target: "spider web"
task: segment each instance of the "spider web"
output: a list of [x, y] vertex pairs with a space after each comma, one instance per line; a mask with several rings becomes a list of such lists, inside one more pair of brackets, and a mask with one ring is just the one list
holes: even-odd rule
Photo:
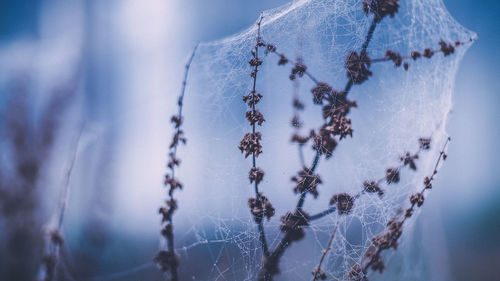
[[[390, 62], [371, 65], [373, 76], [364, 84], [354, 87], [348, 96], [359, 104], [351, 113], [354, 132], [353, 137], [342, 141], [331, 159], [321, 159], [318, 171], [323, 180], [317, 199], [307, 197], [304, 209], [311, 215], [326, 209], [331, 195], [341, 192], [356, 194], [361, 190], [363, 181], [383, 178], [386, 168], [399, 165], [399, 156], [406, 151], [415, 152], [418, 148], [417, 138], [433, 136], [431, 150], [420, 153], [416, 173], [406, 168], [401, 171], [401, 180], [397, 185], [383, 186], [386, 194], [382, 198], [366, 195], [357, 199], [351, 215], [340, 217], [335, 213], [313, 222], [306, 230], [306, 237], [289, 248], [281, 261], [279, 280], [297, 280], [312, 279], [311, 270], [318, 264], [320, 256], [336, 223], [340, 219], [339, 229], [322, 268], [332, 280], [342, 279], [353, 264], [359, 262], [372, 237], [383, 230], [387, 222], [408, 200], [409, 195], [420, 189], [423, 178], [431, 173], [439, 150], [446, 137], [445, 124], [452, 106], [452, 93], [456, 71], [468, 45], [457, 48], [455, 54], [445, 57], [440, 52], [430, 59], [411, 61], [409, 71], [394, 67]], [[178, 196], [180, 208], [176, 218], [176, 242], [181, 259], [181, 276], [195, 280], [254, 280], [262, 265], [262, 255], [257, 228], [247, 206], [247, 199], [253, 196], [253, 188], [246, 178], [252, 161], [244, 158], [237, 149], [241, 137], [251, 129], [245, 118], [246, 105], [240, 99], [251, 91], [250, 65], [251, 49], [255, 43], [257, 28], [252, 26], [247, 30], [223, 40], [201, 44], [192, 65], [185, 101], [185, 130], [189, 139], [188, 146], [179, 150], [184, 165], [177, 174], [187, 187]], [[351, 50], [359, 51], [372, 19], [362, 12], [362, 1], [344, 0], [305, 0], [292, 2], [281, 7], [263, 12], [262, 33], [264, 41], [272, 43], [290, 58], [301, 56], [309, 71], [335, 88], [342, 89], [346, 82], [344, 59]], [[289, 80], [290, 66], [277, 66], [278, 57], [266, 55], [257, 80], [257, 91], [265, 96], [258, 107], [267, 120], [259, 130], [263, 135], [263, 153], [256, 162], [266, 173], [260, 188], [276, 207], [276, 216], [263, 224], [271, 250], [280, 240], [280, 217], [295, 207], [297, 195], [293, 194], [290, 177], [301, 169], [296, 145], [290, 143], [293, 83]], [[370, 57], [383, 57], [387, 48], [405, 54], [428, 47], [438, 49], [440, 39], [450, 42], [469, 40], [475, 35], [457, 23], [448, 13], [441, 0], [401, 0], [401, 6], [394, 18], [386, 18], [377, 27], [368, 50]], [[425, 280], [431, 275], [423, 261], [422, 242], [414, 240], [418, 237], [413, 217], [405, 226], [400, 249], [384, 255], [389, 270], [382, 275], [370, 273], [370, 279]], [[322, 123], [320, 107], [312, 103], [312, 82], [302, 77], [299, 90], [301, 99], [307, 107], [301, 116], [305, 123], [304, 134], [310, 129], [317, 129]], [[305, 156], [307, 165], [312, 161], [314, 152], [306, 145]]]

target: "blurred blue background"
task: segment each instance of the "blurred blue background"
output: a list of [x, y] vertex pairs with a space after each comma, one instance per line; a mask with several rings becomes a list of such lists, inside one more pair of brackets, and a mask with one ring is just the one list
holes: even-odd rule
[[[167, 149], [156, 154], [154, 148], [163, 147], [171, 131], [159, 131], [173, 110], [185, 57], [197, 41], [209, 41], [232, 35], [253, 24], [260, 11], [288, 2], [283, 0], [230, 0], [104, 1], [100, 0], [74, 1], [2, 0], [0, 4], [0, 50], [5, 54], [0, 57], [1, 80], [6, 79], [5, 60], [13, 42], [57, 41], [58, 33], [46, 29], [64, 27], [65, 23], [81, 20], [81, 25], [74, 28], [81, 31], [83, 39], [82, 49], [87, 64], [85, 83], [85, 114], [95, 123], [104, 123], [105, 139], [99, 146], [97, 155], [108, 155], [93, 170], [94, 177], [99, 179], [99, 174], [106, 174], [108, 179], [89, 183], [102, 202], [91, 195], [75, 191], [72, 199], [75, 207], [70, 211], [66, 227], [69, 237], [69, 246], [76, 250], [72, 261], [78, 264], [78, 257], [87, 258], [92, 247], [80, 249], [84, 233], [97, 233], [92, 228], [95, 222], [81, 223], [81, 209], [92, 205], [101, 215], [96, 220], [111, 223], [111, 231], [137, 232], [145, 242], [135, 250], [138, 254], [120, 264], [106, 261], [106, 257], [113, 256], [117, 252], [104, 252], [100, 266], [96, 266], [91, 273], [83, 271], [74, 273], [86, 278], [101, 275], [103, 281], [114, 276], [109, 274], [129, 268], [148, 271], [148, 277], [157, 279], [158, 273], [147, 266], [134, 268], [151, 259], [149, 254], [157, 248], [157, 234], [129, 226], [116, 225], [125, 218], [157, 224], [159, 219], [153, 215], [144, 219], [136, 210], [143, 208], [144, 202], [132, 199], [140, 195], [152, 204], [148, 210], [154, 213], [162, 198], [160, 184]], [[441, 240], [449, 251], [445, 254], [454, 280], [500, 280], [500, 274], [496, 268], [500, 259], [500, 147], [497, 142], [500, 137], [500, 81], [498, 68], [500, 64], [500, 5], [499, 1], [445, 0], [445, 5], [458, 22], [467, 28], [479, 34], [479, 38], [466, 53], [456, 77], [453, 114], [448, 124], [448, 131], [452, 139], [449, 151], [449, 160], [441, 171], [428, 205], [419, 218], [420, 223], [429, 227], [442, 226], [444, 235]], [[120, 245], [135, 237], [114, 235], [107, 233], [108, 237], [120, 237], [112, 242]], [[439, 192], [439, 186], [453, 186], [454, 194]], [[143, 193], [138, 186], [155, 186], [157, 191]], [[130, 209], [117, 212], [116, 202], [124, 202]], [[136, 160], [128, 168], [116, 164], [126, 159]], [[125, 190], [117, 195], [106, 186], [120, 186]], [[89, 157], [80, 169], [95, 166]], [[137, 90], [145, 92], [140, 99], [129, 94]], [[99, 248], [100, 239], [108, 240], [97, 234], [93, 246]], [[141, 166], [151, 167], [143, 173], [132, 173]], [[63, 16], [67, 11], [80, 10], [73, 16]], [[158, 155], [146, 160], [140, 155]], [[477, 279], [488, 275], [490, 279]], [[135, 66], [133, 70], [126, 68], [131, 65]]]

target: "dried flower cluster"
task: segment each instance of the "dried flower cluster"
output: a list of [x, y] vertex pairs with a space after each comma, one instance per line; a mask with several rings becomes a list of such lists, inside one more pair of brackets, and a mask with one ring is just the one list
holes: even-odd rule
[[308, 168], [304, 167], [303, 170], [299, 171], [297, 176], [294, 176], [290, 179], [297, 184], [294, 188], [294, 192], [297, 194], [301, 194], [309, 192], [310, 193], [316, 198], [318, 196], [317, 185], [322, 183], [320, 176], [316, 174], [313, 174]]
[[352, 80], [354, 84], [360, 84], [367, 80], [373, 73], [368, 69], [370, 68], [371, 60], [368, 56], [366, 50], [362, 50], [360, 54], [354, 51], [351, 52], [347, 57], [345, 64], [347, 71], [347, 77]]
[[366, 14], [371, 13], [374, 15], [374, 19], [377, 23], [381, 21], [384, 17], [388, 16], [393, 17], [397, 13], [399, 6], [399, 0], [363, 0], [363, 9]]
[[170, 146], [169, 159], [167, 166], [171, 171], [165, 175], [164, 184], [168, 191], [168, 199], [165, 200], [165, 205], [159, 208], [159, 213], [162, 217], [161, 221], [163, 226], [160, 234], [167, 240], [167, 248], [159, 251], [152, 260], [157, 264], [161, 271], [166, 272], [170, 272], [170, 280], [175, 281], [179, 280], [178, 272], [179, 262], [177, 254], [175, 252], [174, 246], [173, 215], [179, 206], [173, 196], [175, 190], [182, 189], [183, 185], [179, 180], [175, 178], [175, 167], [180, 166], [180, 160], [177, 156], [177, 149], [180, 143], [185, 144], [187, 140], [181, 128], [183, 121], [182, 110], [183, 106], [183, 102], [187, 81], [190, 66], [194, 58], [198, 46], [195, 47], [185, 67], [184, 79], [182, 84], [182, 88], [177, 102], [178, 108], [178, 113], [170, 118], [175, 130]]
[[[400, 165], [398, 166], [386, 169], [386, 175], [376, 180], [367, 180], [363, 182], [361, 191], [354, 195], [350, 195], [346, 193], [342, 193], [334, 194], [330, 200], [330, 205], [331, 207], [324, 211], [310, 217], [311, 221], [321, 218], [337, 210], [340, 215], [345, 215], [350, 213], [354, 206], [355, 200], [365, 193], [372, 194], [376, 194], [381, 198], [385, 192], [381, 186], [384, 182], [389, 185], [390, 184], [398, 183], [401, 175], [401, 169], [407, 166], [412, 170], [416, 170], [416, 165], [413, 161], [413, 167], [406, 163], [405, 164], [405, 159], [400, 157]], [[418, 159], [419, 152], [430, 149], [430, 138], [425, 138], [427, 146], [421, 146], [422, 137], [419, 141], [419, 147], [417, 152], [413, 153], [413, 159]]]
[[249, 61], [252, 70], [250, 75], [253, 81], [252, 91], [243, 97], [243, 102], [248, 105], [249, 109], [246, 113], [246, 117], [252, 127], [252, 131], [245, 134], [238, 147], [242, 153], [245, 153], [245, 159], [252, 154], [252, 166], [249, 172], [249, 177], [250, 183], [254, 183], [255, 197], [249, 198], [248, 205], [256, 223], [257, 223], [259, 231], [261, 245], [264, 255], [268, 256], [269, 254], [263, 226], [263, 219], [265, 216], [268, 220], [275, 214], [275, 210], [268, 198], [263, 195], [259, 190], [259, 185], [262, 181], [265, 173], [262, 169], [256, 166], [256, 159], [262, 152], [262, 146], [260, 143], [262, 137], [261, 133], [256, 131], [256, 125], [261, 126], [265, 120], [263, 114], [255, 108], [262, 98], [262, 94], [258, 93], [256, 88], [257, 84], [257, 75], [259, 70], [259, 66], [263, 64], [263, 59], [259, 57], [259, 48], [266, 47], [266, 52], [273, 51], [261, 41], [260, 29], [263, 18], [262, 14], [257, 24], [257, 34], [256, 43], [251, 52], [252, 57]]
[[392, 50], [387, 50], [383, 58], [369, 59], [369, 63], [374, 63], [388, 61], [392, 61], [395, 67], [399, 67], [402, 65], [405, 70], [408, 70], [410, 65], [409, 61], [411, 60], [415, 61], [423, 57], [429, 59], [433, 57], [437, 53], [442, 53], [445, 57], [450, 55], [454, 53], [456, 47], [460, 46], [465, 44], [467, 42], [456, 41], [452, 44], [448, 43], [441, 39], [439, 43], [440, 48], [438, 49], [426, 48], [422, 51], [412, 51], [410, 55], [404, 56], [397, 52]]
[[[320, 176], [315, 172], [322, 158], [327, 159], [332, 157], [341, 140], [353, 135], [352, 121], [348, 116], [351, 109], [357, 107], [356, 102], [347, 98], [352, 86], [364, 83], [373, 75], [371, 68], [373, 63], [391, 61], [397, 66], [409, 70], [409, 60], [416, 60], [422, 57], [431, 58], [436, 53], [441, 52], [445, 57], [451, 54], [464, 42], [457, 42], [453, 45], [440, 40], [438, 51], [427, 47], [423, 52], [413, 51], [409, 56], [403, 56], [392, 50], [387, 50], [382, 58], [371, 59], [368, 53], [368, 47], [378, 24], [386, 17], [394, 17], [399, 10], [399, 0], [364, 0], [362, 8], [367, 15], [374, 16], [360, 50], [353, 50], [348, 53], [344, 64], [348, 81], [342, 89], [336, 89], [326, 82], [320, 81], [311, 74], [303, 58], [299, 57], [295, 61], [278, 51], [276, 46], [263, 40], [261, 33], [262, 15], [257, 24], [257, 38], [251, 52], [252, 56], [248, 62], [252, 69], [250, 73], [253, 84], [251, 91], [242, 97], [249, 110], [244, 114], [251, 127], [251, 131], [244, 134], [238, 146], [239, 150], [247, 157], [252, 155], [252, 165], [248, 174], [249, 182], [254, 185], [255, 197], [249, 198], [248, 205], [258, 228], [264, 259], [262, 268], [258, 276], [258, 280], [267, 281], [273, 280], [274, 276], [280, 273], [280, 261], [287, 248], [304, 237], [306, 228], [315, 220], [335, 212], [340, 216], [348, 216], [353, 210], [357, 199], [364, 194], [375, 194], [380, 197], [384, 196], [383, 184], [394, 184], [400, 181], [402, 168], [407, 167], [411, 170], [417, 170], [416, 160], [419, 156], [419, 152], [430, 148], [430, 138], [419, 138], [419, 150], [415, 153], [406, 152], [399, 157], [400, 165], [387, 168], [384, 176], [377, 180], [366, 180], [357, 194], [338, 193], [331, 196], [329, 209], [314, 215], [310, 215], [302, 209], [308, 193], [315, 198], [319, 196], [318, 186], [322, 181]], [[282, 66], [290, 65], [289, 79], [295, 84], [293, 101], [294, 113], [291, 124], [295, 129], [291, 141], [297, 144], [302, 168], [297, 174], [291, 178], [294, 183], [293, 191], [299, 196], [295, 209], [286, 213], [281, 218], [280, 230], [283, 236], [274, 249], [268, 249], [263, 223], [265, 218], [270, 219], [276, 212], [270, 201], [259, 189], [265, 174], [263, 170], [257, 166], [256, 160], [263, 152], [261, 142], [263, 134], [256, 129], [266, 121], [262, 112], [258, 111], [257, 106], [264, 96], [257, 91], [257, 79], [260, 67], [264, 62], [264, 57], [259, 57], [259, 51], [262, 47], [265, 55], [273, 54], [278, 57], [277, 65]], [[298, 97], [298, 81], [304, 77], [308, 78], [315, 84], [311, 90], [313, 104], [320, 105], [323, 122], [316, 130], [309, 130], [309, 134], [301, 135], [299, 131], [303, 124], [298, 113], [304, 109], [304, 105]], [[385, 249], [397, 246], [397, 240], [401, 235], [403, 222], [396, 220], [388, 222], [386, 235], [374, 237], [372, 249]], [[171, 220], [177, 205], [171, 196], [166, 206], [159, 210], [168, 226], [161, 232], [169, 241], [173, 241]], [[158, 254], [156, 260], [164, 270], [175, 271], [179, 263], [171, 245], [168, 251], [163, 251]], [[328, 278], [327, 274], [321, 270], [321, 266], [333, 242], [339, 221], [331, 235], [327, 248], [323, 251], [319, 264], [312, 272], [315, 280]], [[168, 166], [172, 169], [172, 174], [166, 177], [165, 183], [170, 189], [169, 194], [183, 186], [173, 177], [173, 167], [178, 166], [180, 161], [173, 152]], [[177, 130], [170, 148], [176, 149], [177, 145], [186, 141], [180, 127], [182, 123], [182, 115], [172, 117]], [[368, 265], [375, 270], [383, 271], [384, 265], [377, 250], [367, 253], [365, 258], [370, 260]], [[348, 277], [353, 280], [366, 280], [366, 269], [359, 265], [353, 265]], [[308, 143], [316, 154], [310, 166], [305, 165], [302, 147]], [[414, 206], [422, 206], [424, 198], [422, 192], [412, 196], [410, 200], [412, 207], [405, 215], [410, 216]], [[424, 182], [426, 189], [432, 188], [432, 178], [428, 177]]]
[[[399, 215], [389, 220], [384, 231], [372, 238], [372, 244], [364, 254], [361, 263], [352, 266], [348, 274], [349, 280], [358, 281], [368, 281], [367, 274], [369, 269], [382, 273], [386, 267], [381, 255], [382, 251], [392, 248], [397, 249], [398, 245], [398, 241], [402, 234], [404, 224], [407, 219], [411, 217], [415, 209], [415, 206], [420, 207], [423, 205], [425, 197], [424, 196], [425, 191], [432, 188], [432, 182], [438, 171], [440, 162], [446, 159], [446, 148], [449, 142], [450, 138], [448, 138], [445, 143], [440, 153], [433, 170], [432, 175], [425, 178], [423, 182], [423, 188], [418, 192], [409, 197], [410, 206], [405, 210], [403, 218], [399, 218]], [[428, 145], [428, 139], [425, 139], [424, 143]]]
[[[317, 130], [311, 130], [310, 134], [305, 136], [295, 132], [292, 137], [292, 141], [298, 144], [300, 154], [301, 147], [311, 141], [311, 145], [316, 154], [310, 167], [305, 167], [291, 180], [295, 183], [294, 192], [300, 195], [297, 205], [296, 210], [282, 217], [282, 222], [289, 222], [293, 214], [306, 214], [302, 207], [305, 201], [306, 194], [310, 193], [313, 197], [317, 197], [319, 193], [317, 187], [321, 181], [319, 175], [315, 174], [320, 157], [330, 158], [342, 139], [353, 135], [352, 122], [347, 116], [351, 108], [356, 107], [356, 102], [346, 99], [353, 85], [360, 84], [368, 80], [372, 73], [370, 69], [372, 63], [387, 61], [392, 61], [397, 66], [403, 65], [406, 71], [409, 66], [407, 59], [418, 59], [410, 56], [401, 56], [396, 52], [388, 50], [383, 58], [377, 59], [370, 59], [367, 49], [377, 25], [386, 16], [392, 17], [397, 13], [399, 6], [399, 0], [387, 1], [363, 1], [363, 8], [366, 13], [374, 15], [372, 23], [367, 33], [365, 42], [359, 52], [353, 51], [348, 54], [345, 64], [348, 81], [343, 90], [336, 90], [326, 82], [321, 82], [310, 73], [302, 58], [293, 61], [284, 54], [279, 52], [275, 45], [262, 41], [258, 45], [266, 47], [266, 54], [273, 53], [279, 58], [278, 65], [282, 66], [291, 63], [290, 80], [296, 82], [298, 78], [307, 77], [316, 84], [311, 90], [313, 103], [322, 106], [322, 115], [325, 123]], [[331, 207], [324, 211], [312, 216], [304, 216], [310, 221], [320, 218], [337, 210], [341, 215], [350, 213], [356, 199], [363, 193], [375, 193], [379, 196], [383, 196], [384, 191], [379, 185], [384, 181], [388, 184], [398, 183], [400, 179], [400, 171], [402, 167], [407, 166], [412, 170], [416, 170], [415, 161], [418, 157], [418, 153], [413, 154], [405, 153], [400, 157], [401, 166], [388, 168], [384, 177], [376, 181], [365, 181], [361, 192], [353, 196], [346, 194], [335, 194], [331, 200]], [[259, 275], [260, 280], [272, 280], [274, 276], [279, 273], [279, 260], [291, 243], [300, 240], [303, 236], [303, 228], [309, 224], [305, 223], [300, 226], [300, 231], [294, 229], [293, 234], [288, 234], [293, 229], [281, 226], [284, 235], [278, 246], [265, 257], [264, 265]], [[454, 52], [453, 46], [442, 41], [440, 50], [434, 51], [429, 47], [424, 57], [433, 57], [429, 53], [443, 52], [446, 56]], [[420, 150], [427, 150], [430, 145], [430, 139], [423, 137], [420, 141]], [[294, 116], [292, 124], [296, 127], [301, 127], [298, 116]], [[302, 103], [293, 101], [299, 110], [303, 108]], [[317, 270], [312, 273], [316, 276], [324, 276]], [[454, 46], [459, 46], [462, 42], [457, 42]], [[304, 166], [303, 155], [300, 162]]]

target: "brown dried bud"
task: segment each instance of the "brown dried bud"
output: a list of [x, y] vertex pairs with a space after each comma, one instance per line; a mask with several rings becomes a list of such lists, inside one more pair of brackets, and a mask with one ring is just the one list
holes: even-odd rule
[[353, 129], [352, 131], [351, 123], [351, 119], [347, 118], [343, 116], [340, 117], [336, 115], [332, 116], [331, 124], [330, 126], [326, 126], [325, 129], [333, 135], [336, 136], [340, 136], [339, 139], [340, 141], [348, 135], [352, 137]]
[[421, 57], [421, 53], [417, 51], [413, 51], [411, 54], [412, 59], [415, 60]]
[[303, 170], [299, 171], [297, 176], [294, 176], [290, 179], [297, 184], [294, 188], [294, 192], [297, 194], [301, 194], [305, 192], [309, 192], [310, 193], [316, 198], [318, 195], [317, 186], [322, 183], [321, 179], [319, 175], [310, 173], [309, 169], [304, 167]]
[[266, 47], [266, 53], [273, 52], [277, 51], [276, 50], [276, 47], [275, 46], [271, 44], [267, 44]]
[[417, 193], [410, 196], [410, 202], [412, 205], [417, 204], [418, 207], [421, 207], [423, 205], [424, 201], [424, 197], [422, 193]]
[[399, 6], [399, 0], [363, 0], [363, 9], [365, 14], [372, 13], [374, 17], [375, 22], [379, 22], [386, 16], [394, 17], [398, 10]]
[[399, 169], [395, 168], [390, 168], [386, 170], [386, 180], [388, 184], [394, 183], [398, 183], [400, 180], [400, 178]]
[[174, 115], [171, 117], [171, 121], [174, 125], [176, 129], [177, 128], [181, 126], [183, 120], [182, 116]]
[[249, 177], [250, 183], [253, 183], [255, 181], [257, 185], [263, 180], [264, 172], [261, 168], [255, 167], [257, 168], [252, 167], [249, 173]]
[[393, 61], [393, 62], [396, 68], [397, 67], [401, 66], [403, 60], [402, 56], [398, 53], [394, 51], [390, 50], [387, 50], [385, 54], [385, 57]]
[[453, 45], [447, 43], [442, 40], [440, 40], [439, 44], [441, 48], [441, 50], [445, 57], [446, 56], [447, 56], [454, 53], [455, 49]]
[[384, 194], [384, 192], [377, 183], [378, 182], [372, 181], [365, 181], [363, 184], [363, 189], [365, 192], [372, 193], [377, 193], [381, 198]]
[[347, 70], [347, 77], [352, 80], [354, 84], [360, 84], [368, 79], [368, 77], [372, 75], [372, 73], [369, 69], [371, 63], [371, 59], [367, 55], [366, 51], [362, 50], [360, 54], [354, 51], [350, 52], [346, 59], [345, 66]]
[[354, 198], [348, 194], [346, 193], [342, 193], [338, 194], [334, 194], [330, 200], [330, 205], [336, 204], [339, 214], [349, 214], [354, 204]]
[[427, 177], [425, 177], [424, 182], [424, 187], [427, 189], [431, 189], [432, 187], [432, 182], [431, 178]]
[[332, 156], [333, 152], [337, 145], [337, 141], [334, 139], [329, 131], [324, 129], [320, 129], [319, 134], [314, 134], [316, 133], [312, 132], [313, 138], [313, 149], [314, 149], [321, 155], [325, 154], [326, 158], [330, 158]]
[[170, 153], [169, 154], [170, 159], [167, 165], [169, 168], [173, 169], [175, 165], [176, 166], [179, 166], [181, 161], [179, 158], [176, 158], [174, 153], [172, 152]]
[[431, 139], [429, 138], [419, 138], [419, 143], [420, 149], [425, 150], [426, 150], [430, 149]]
[[275, 210], [271, 203], [266, 197], [261, 194], [260, 192], [258, 198], [250, 198], [248, 201], [248, 205], [250, 208], [251, 212], [254, 217], [254, 220], [258, 223], [260, 223], [265, 216], [268, 220], [275, 214]]
[[251, 66], [253, 66], [253, 67], [262, 65], [262, 61], [263, 62], [260, 58], [255, 58], [256, 57], [252, 58], [252, 59], [248, 61]]
[[288, 59], [283, 55], [280, 55], [280, 60], [278, 61], [278, 65], [284, 65], [288, 63]]
[[250, 154], [254, 154], [256, 158], [257, 157], [262, 153], [262, 147], [260, 143], [262, 136], [260, 132], [255, 132], [257, 133], [246, 133], [240, 143], [238, 147], [242, 153], [245, 152], [245, 158], [249, 156]]
[[261, 94], [254, 92], [256, 91], [251, 91], [248, 95], [244, 96], [243, 97], [243, 102], [247, 103], [249, 107], [253, 107], [255, 105], [260, 101], [263, 96]]
[[434, 50], [433, 52], [430, 48], [426, 48], [424, 51], [423, 57], [424, 56], [426, 58], [431, 58], [434, 54]]
[[172, 194], [175, 189], [182, 189], [183, 185], [177, 179], [173, 178], [168, 174], [165, 176], [164, 184], [169, 187], [169, 194]]
[[256, 123], [260, 126], [262, 125], [262, 124], [265, 120], [263, 115], [260, 111], [256, 110], [246, 111], [246, 117], [252, 126]]
[[304, 109], [304, 105], [299, 99], [295, 98], [294, 97], [293, 103], [293, 107], [298, 110], [302, 110]]
[[411, 170], [416, 170], [417, 168], [414, 160], [417, 159], [418, 159], [418, 154], [411, 155], [410, 152], [406, 152], [403, 156], [400, 157], [400, 161], [402, 161], [405, 166], [409, 166]]
[[311, 91], [313, 95], [313, 102], [316, 104], [323, 104], [323, 99], [324, 99], [331, 95], [332, 89], [327, 83], [323, 82], [318, 82], [314, 88]]
[[[292, 80], [294, 80], [296, 75], [297, 75], [300, 77], [302, 77], [306, 71], [307, 70], [307, 66], [301, 62], [299, 60], [298, 63], [297, 61], [292, 69], [290, 79]], [[293, 79], [292, 78], [293, 75]]]
[[186, 144], [187, 140], [184, 136], [184, 132], [181, 130], [177, 130], [173, 137], [172, 141], [169, 147], [169, 148], [173, 148], [179, 144], [179, 142], [183, 142], [181, 143]]

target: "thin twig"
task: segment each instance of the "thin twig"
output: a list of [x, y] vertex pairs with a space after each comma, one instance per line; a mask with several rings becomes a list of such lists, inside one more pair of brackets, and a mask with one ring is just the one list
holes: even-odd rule
[[[279, 262], [280, 257], [281, 257], [291, 241], [285, 232], [285, 234], [278, 245], [272, 252], [272, 256], [267, 257], [275, 259], [274, 263], [275, 262]], [[369, 30], [362, 48], [366, 49], [367, 48], [371, 40], [374, 31], [376, 26], [375, 19], [372, 23]], [[305, 202], [307, 192], [309, 188], [307, 188], [301, 194], [296, 205], [296, 212], [301, 212], [302, 207]], [[317, 148], [316, 153], [310, 168], [308, 171], [312, 175], [315, 171], [318, 166], [320, 157], [320, 152]], [[274, 271], [269, 272], [265, 265], [261, 271], [261, 275], [264, 275], [264, 280], [271, 281], [273, 277], [278, 272]], [[347, 96], [353, 84], [351, 77], [346, 84], [345, 91], [344, 95]], [[311, 75], [306, 72], [305, 73], [313, 82], [317, 83], [319, 81]]]
[[[380, 255], [383, 250], [388, 249], [392, 247], [396, 249], [398, 240], [402, 233], [404, 223], [411, 217], [416, 206], [420, 207], [423, 204], [425, 191], [432, 188], [432, 183], [435, 176], [438, 172], [440, 162], [446, 158], [447, 156], [445, 152], [448, 145], [451, 139], [448, 136], [440, 152], [431, 175], [424, 180], [424, 186], [417, 194], [410, 196], [410, 206], [406, 211], [403, 219], [399, 220], [396, 217], [390, 220], [388, 224], [388, 228], [385, 233], [378, 234], [380, 235], [372, 239], [372, 246], [368, 248], [367, 252], [364, 254], [363, 258], [367, 258], [369, 260], [361, 267], [356, 267], [355, 269], [351, 269], [351, 275], [354, 271], [357, 277], [362, 273], [363, 278], [365, 278], [369, 268], [371, 267], [375, 270], [382, 272], [384, 267], [382, 259]], [[375, 238], [381, 237], [379, 240]]]
[[59, 200], [59, 204], [56, 215], [57, 221], [53, 229], [49, 229], [47, 240], [47, 251], [44, 255], [40, 272], [39, 280], [48, 281], [54, 280], [55, 276], [55, 271], [59, 258], [60, 252], [60, 248], [63, 242], [63, 237], [61, 232], [63, 225], [64, 217], [69, 198], [71, 186], [70, 182], [73, 174], [73, 169], [80, 151], [81, 144], [81, 140], [84, 130], [84, 125], [82, 125], [76, 139], [75, 146], [66, 168], [64, 179], [64, 183]]
[[319, 279], [322, 274], [324, 274], [321, 268], [322, 265], [325, 258], [327, 254], [332, 248], [332, 244], [334, 240], [339, 224], [340, 221], [338, 219], [334, 229], [331, 234], [330, 237], [327, 247], [327, 248], [322, 251], [322, 255], [320, 261], [318, 265], [314, 270], [313, 272], [314, 274], [313, 281], [315, 281]]
[[160, 250], [154, 259], [154, 262], [158, 264], [163, 272], [170, 271], [172, 281], [179, 281], [178, 270], [179, 263], [175, 251], [174, 242], [173, 219], [173, 214], [177, 207], [177, 204], [174, 198], [174, 189], [183, 187], [175, 178], [175, 167], [179, 165], [179, 161], [177, 158], [177, 154], [178, 144], [181, 142], [186, 143], [181, 128], [183, 121], [182, 111], [183, 107], [183, 101], [185, 94], [188, 76], [191, 64], [195, 56], [198, 47], [198, 43], [194, 48], [185, 66], [185, 71], [180, 94], [178, 100], [178, 113], [172, 117], [172, 121], [175, 125], [175, 131], [172, 143], [170, 146], [169, 161], [170, 175], [166, 175], [165, 185], [169, 186], [168, 195], [167, 208], [160, 208], [160, 212], [163, 216], [162, 222], [167, 222], [161, 233], [167, 240], [167, 251]]

